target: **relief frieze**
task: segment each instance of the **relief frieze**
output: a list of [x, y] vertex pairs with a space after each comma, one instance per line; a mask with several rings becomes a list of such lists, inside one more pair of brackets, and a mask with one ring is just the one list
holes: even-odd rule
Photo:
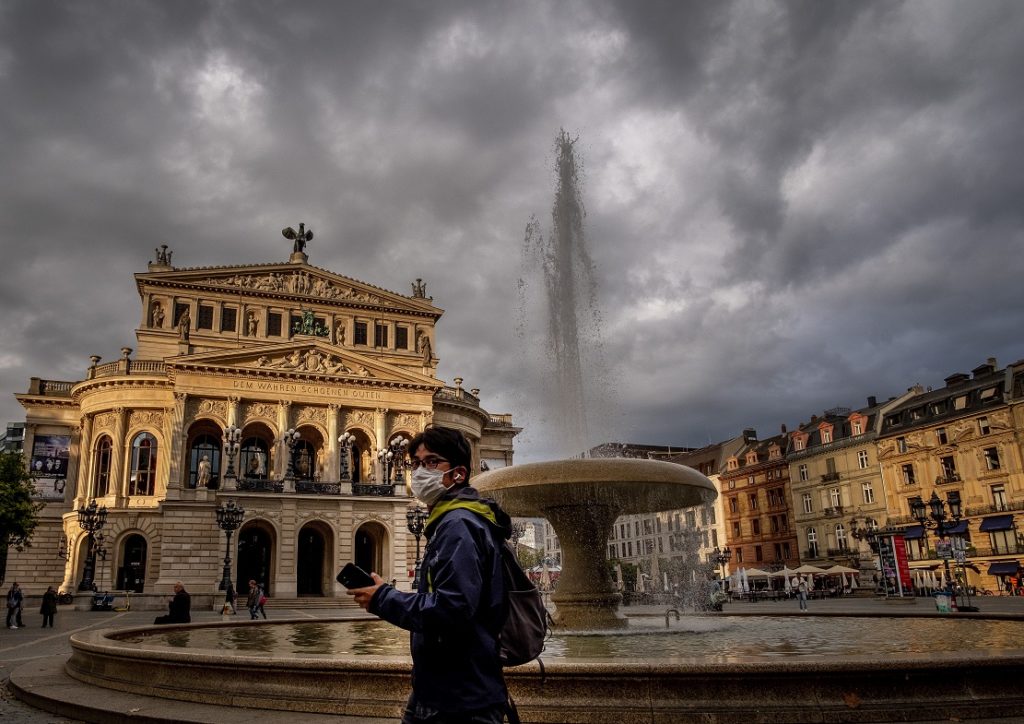
[[328, 374], [354, 376], [369, 378], [374, 376], [368, 369], [356, 363], [347, 364], [333, 354], [321, 352], [318, 348], [312, 348], [305, 351], [295, 350], [289, 354], [280, 357], [262, 356], [257, 359], [253, 366], [262, 369], [271, 369]]
[[158, 426], [162, 420], [163, 416], [162, 411], [156, 410], [135, 410], [130, 413], [129, 420], [129, 427], [133, 428], [145, 426]]
[[380, 296], [355, 289], [309, 273], [305, 271], [295, 271], [290, 274], [279, 273], [239, 275], [224, 277], [210, 277], [197, 283], [248, 289], [256, 291], [266, 291], [307, 295], [327, 299], [379, 304], [382, 300]]

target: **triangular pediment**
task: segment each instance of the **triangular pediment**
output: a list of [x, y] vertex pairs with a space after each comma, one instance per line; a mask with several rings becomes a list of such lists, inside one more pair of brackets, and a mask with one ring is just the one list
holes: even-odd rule
[[196, 289], [209, 289], [262, 296], [295, 297], [318, 301], [378, 306], [420, 312], [440, 312], [421, 288], [418, 293], [414, 285], [412, 297], [391, 291], [304, 263], [284, 263], [223, 267], [209, 267], [161, 270], [136, 275], [138, 282]]
[[250, 346], [242, 349], [220, 350], [172, 357], [165, 361], [168, 366], [176, 369], [207, 370], [211, 372], [239, 372], [276, 377], [329, 379], [375, 385], [394, 385], [438, 388], [443, 385], [435, 378], [332, 344], [325, 339], [305, 336], [298, 336], [286, 342]]

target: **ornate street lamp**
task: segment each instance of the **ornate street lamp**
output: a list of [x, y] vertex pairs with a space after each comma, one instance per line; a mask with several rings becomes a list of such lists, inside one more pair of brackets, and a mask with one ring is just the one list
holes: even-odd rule
[[220, 506], [215, 510], [218, 526], [225, 531], [226, 539], [226, 547], [222, 579], [219, 585], [219, 590], [226, 591], [230, 585], [231, 575], [231, 561], [230, 554], [232, 533], [240, 527], [245, 512], [244, 508], [237, 506], [234, 500], [230, 500], [225, 504]]
[[350, 464], [349, 460], [351, 449], [355, 442], [355, 437], [352, 433], [345, 431], [338, 437], [338, 441], [341, 446], [340, 454], [341, 460], [341, 481], [351, 481]]
[[428, 514], [428, 511], [421, 507], [418, 506], [408, 509], [406, 514], [408, 530], [414, 535], [416, 543], [416, 551], [412, 589], [415, 590], [418, 588], [418, 580], [421, 562], [420, 553], [420, 541]]
[[287, 464], [285, 478], [287, 480], [295, 480], [294, 463], [294, 451], [297, 443], [301, 436], [295, 429], [289, 428], [283, 436], [283, 440], [287, 449]]
[[225, 430], [224, 437], [224, 447], [227, 458], [227, 465], [226, 478], [230, 479], [235, 477], [235, 471], [234, 467], [235, 457], [239, 453], [242, 430], [236, 426], [232, 425]]
[[84, 568], [82, 580], [78, 587], [78, 591], [90, 591], [95, 590], [94, 580], [96, 560], [99, 547], [96, 538], [97, 532], [101, 530], [105, 524], [108, 512], [105, 506], [98, 507], [94, 498], [87, 507], [80, 507], [77, 512], [79, 526], [88, 533], [88, 539], [87, 556]]
[[406, 438], [395, 436], [389, 443], [388, 447], [379, 451], [378, 456], [384, 473], [385, 483], [397, 483], [400, 476], [406, 466], [406, 454], [409, 442]]
[[725, 567], [731, 559], [732, 555], [732, 551], [728, 546], [723, 549], [716, 547], [708, 556], [710, 562], [714, 562], [720, 567], [721, 579], [724, 583], [726, 576]]
[[[962, 517], [962, 505], [959, 491], [948, 491], [946, 501], [942, 501], [934, 490], [926, 504], [919, 495], [909, 499], [911, 516], [921, 525], [925, 528], [935, 530], [938, 537], [946, 539], [949, 531], [958, 525]], [[947, 581], [952, 590], [954, 578], [950, 574], [949, 558], [944, 556], [943, 563]]]

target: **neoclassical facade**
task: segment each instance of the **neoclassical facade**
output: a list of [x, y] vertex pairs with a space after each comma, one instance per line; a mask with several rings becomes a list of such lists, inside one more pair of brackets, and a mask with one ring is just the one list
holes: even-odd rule
[[232, 540], [232, 575], [240, 591], [251, 577], [263, 581], [273, 597], [336, 596], [347, 602], [333, 576], [350, 559], [406, 586], [415, 543], [406, 526], [406, 511], [412, 503], [402, 466], [382, 460], [390, 448], [434, 423], [461, 428], [472, 443], [475, 468], [511, 465], [516, 429], [509, 415], [491, 415], [479, 405], [479, 389], [465, 390], [459, 377], [449, 387], [436, 378], [434, 327], [441, 314], [418, 279], [407, 296], [311, 266], [298, 241], [288, 263], [198, 268], [176, 268], [166, 247], [157, 248], [156, 260], [135, 277], [142, 310], [135, 351], [125, 346], [113, 362], [93, 357], [83, 379], [75, 381], [32, 380], [28, 394], [16, 395], [26, 411], [25, 451], [38, 475], [37, 491], [46, 504], [30, 549], [9, 552], [6, 575], [31, 591], [58, 584], [67, 591], [80, 586], [90, 541], [78, 523], [77, 510], [93, 500], [108, 511], [94, 577], [98, 588], [164, 594], [180, 579], [193, 594], [215, 593], [223, 565], [226, 537], [217, 524], [215, 509], [230, 498], [245, 509], [244, 520]]

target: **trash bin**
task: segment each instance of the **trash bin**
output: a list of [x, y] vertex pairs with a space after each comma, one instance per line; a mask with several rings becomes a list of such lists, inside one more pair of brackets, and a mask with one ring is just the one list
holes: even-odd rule
[[950, 595], [943, 593], [936, 593], [934, 594], [937, 611], [944, 613], [949, 613], [951, 610], [951, 599]]

